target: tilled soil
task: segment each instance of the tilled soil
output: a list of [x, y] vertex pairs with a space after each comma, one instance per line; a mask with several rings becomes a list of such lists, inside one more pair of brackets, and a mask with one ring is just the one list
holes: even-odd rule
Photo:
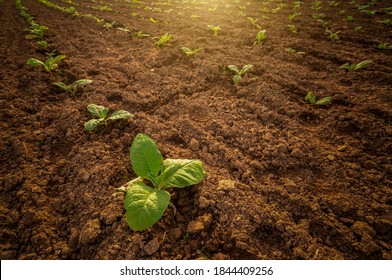
[[[387, 0], [361, 10], [353, 3], [344, 0], [336, 7], [323, 0], [319, 11], [312, 5], [314, 1], [304, 1], [298, 10], [294, 10], [295, 1], [193, 0], [140, 1], [110, 0], [99, 1], [22, 0], [23, 4], [38, 23], [49, 27], [44, 38], [50, 45], [48, 50], [67, 56], [53, 75], [25, 64], [29, 57], [45, 60], [46, 54], [31, 40], [26, 39], [28, 24], [20, 15], [14, 0], [3, 0], [0, 4], [1, 153], [1, 259], [392, 259], [392, 97], [391, 93], [392, 77], [391, 49], [377, 49], [380, 42], [392, 43], [392, 26], [379, 22], [391, 17]], [[171, 191], [176, 213], [170, 207], [159, 222], [144, 232], [133, 232], [125, 220], [122, 194], [114, 190], [135, 177], [129, 162], [129, 147], [137, 133], [146, 133], [155, 140], [164, 158], [189, 158], [202, 160], [207, 171], [206, 180], [195, 186]], [[131, 112], [135, 118], [112, 123], [90, 133], [82, 125], [92, 117], [85, 107], [91, 103]], [[90, 79], [94, 82], [74, 97], [60, 91], [51, 83], [61, 81], [71, 83], [79, 79]], [[232, 83], [233, 74], [226, 67], [231, 64], [239, 66], [254, 65], [237, 86]], [[318, 98], [330, 96], [333, 102], [325, 107], [310, 105], [304, 98], [308, 91], [316, 92]], [[254, 45], [257, 30], [246, 17], [256, 18], [268, 37], [263, 43]], [[368, 59], [373, 61], [368, 68], [347, 72], [339, 67], [345, 63], [356, 63]], [[154, 46], [154, 39], [166, 33], [174, 35], [167, 45], [159, 49]], [[329, 30], [338, 31], [339, 40], [330, 38], [317, 17], [327, 21]], [[186, 57], [180, 47], [204, 48], [192, 57]], [[44, 2], [65, 8], [74, 7], [79, 16], [47, 6]], [[221, 28], [216, 37], [207, 26], [211, 24]], [[140, 31], [151, 36], [142, 38], [133, 35]], [[298, 34], [293, 33], [287, 25], [295, 25]], [[291, 21], [288, 17], [296, 12], [301, 13]], [[355, 1], [360, 6], [370, 1]], [[303, 54], [289, 52], [290, 47]]]

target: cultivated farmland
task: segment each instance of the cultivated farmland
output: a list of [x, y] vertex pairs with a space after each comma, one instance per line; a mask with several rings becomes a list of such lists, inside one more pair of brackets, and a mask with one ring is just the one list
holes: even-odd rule
[[[1, 192], [1, 259], [392, 259], [392, 2], [386, 1], [189, 0], [1, 0], [0, 5], [0, 32]], [[130, 165], [130, 146], [138, 134], [145, 134], [155, 141], [163, 159], [194, 159], [200, 174], [189, 188], [169, 188], [162, 217], [145, 230], [131, 230], [124, 205], [125, 194], [117, 189], [144, 172]], [[158, 180], [141, 187], [149, 191], [152, 185], [163, 186]], [[146, 177], [155, 180], [158, 176], [145, 173]]]

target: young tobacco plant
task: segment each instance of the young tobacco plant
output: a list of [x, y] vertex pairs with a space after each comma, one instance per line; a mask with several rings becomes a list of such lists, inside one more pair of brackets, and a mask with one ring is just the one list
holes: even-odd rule
[[45, 71], [49, 72], [50, 73], [58, 67], [58, 62], [66, 58], [66, 55], [58, 55], [54, 57], [53, 55], [49, 55], [49, 56], [44, 62], [34, 58], [30, 58], [27, 60], [27, 64], [31, 66], [40, 66], [44, 67]]
[[161, 48], [171, 39], [172, 35], [171, 35], [167, 33], [165, 34], [160, 37], [153, 37], [152, 39], [156, 40], [156, 42], [154, 43], [156, 47]]
[[166, 159], [164, 160], [155, 142], [148, 136], [144, 134], [138, 134], [132, 143], [130, 150], [130, 160], [132, 168], [138, 177], [117, 189], [117, 191], [126, 193], [124, 203], [124, 207], [126, 211], [126, 219], [130, 228], [136, 231], [142, 231], [154, 225], [162, 216], [170, 204], [170, 194], [166, 189], [173, 188], [182, 188], [200, 183], [204, 179], [206, 172], [202, 163], [200, 160], [181, 159]]
[[351, 72], [351, 71], [355, 71], [360, 69], [369, 67], [372, 62], [371, 60], [365, 60], [357, 64], [352, 64], [346, 63], [339, 68], [344, 69]]
[[237, 66], [233, 65], [229, 65], [228, 68], [230, 70], [234, 72], [236, 74], [233, 77], [233, 81], [236, 86], [243, 78], [243, 75], [249, 71], [253, 66], [254, 65], [245, 65], [240, 71]]
[[266, 36], [266, 30], [262, 30], [258, 32], [256, 36], [256, 42], [255, 40], [254, 45], [256, 45], [262, 43], [264, 40], [265, 42]]
[[76, 96], [78, 89], [79, 86], [85, 86], [92, 83], [92, 80], [84, 79], [80, 79], [69, 85], [66, 84], [62, 82], [56, 82], [52, 84], [58, 87], [64, 91], [72, 95], [72, 96]]
[[89, 104], [87, 107], [88, 111], [94, 116], [98, 118], [99, 119], [92, 119], [88, 121], [84, 124], [84, 126], [88, 131], [92, 131], [93, 130], [99, 125], [103, 125], [107, 126], [109, 121], [113, 120], [126, 119], [133, 117], [135, 115], [133, 115], [127, 111], [123, 110], [118, 110], [113, 113], [110, 117], [107, 117], [108, 113], [109, 113], [109, 109], [105, 107], [93, 104]]
[[309, 91], [305, 97], [305, 100], [309, 102], [310, 104], [320, 106], [326, 106], [333, 100], [329, 97], [325, 97], [321, 99], [317, 100], [316, 97], [316, 96], [313, 92]]
[[207, 27], [213, 31], [215, 33], [212, 35], [216, 36], [218, 35], [218, 31], [222, 29], [218, 26], [211, 25], [207, 25]]
[[186, 56], [190, 57], [197, 53], [199, 51], [203, 49], [204, 48], [199, 48], [192, 51], [192, 50], [186, 47], [182, 47], [181, 49], [186, 55]]
[[29, 27], [31, 28], [25, 30], [28, 30], [30, 34], [26, 35], [25, 38], [31, 40], [29, 39], [34, 39], [38, 38], [39, 39], [43, 39], [45, 33], [48, 29], [48, 27], [40, 25], [36, 23], [34, 23]]

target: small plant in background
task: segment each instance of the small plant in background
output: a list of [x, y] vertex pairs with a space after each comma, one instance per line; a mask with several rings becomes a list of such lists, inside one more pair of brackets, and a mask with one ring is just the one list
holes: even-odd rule
[[186, 55], [186, 56], [190, 57], [197, 53], [198, 52], [204, 48], [199, 48], [192, 51], [192, 50], [186, 47], [182, 47], [181, 49]]
[[117, 22], [113, 21], [112, 23], [108, 23], [108, 22], [103, 23], [103, 27], [108, 29], [112, 29], [113, 28], [115, 23]]
[[50, 74], [53, 70], [57, 69], [58, 65], [57, 63], [62, 60], [66, 58], [66, 56], [65, 55], [61, 55], [53, 56], [53, 54], [50, 54], [48, 58], [47, 58], [45, 62], [43, 62], [39, 60], [34, 58], [30, 58], [27, 60], [27, 64], [31, 66], [40, 66], [44, 67], [45, 71], [49, 72]]
[[107, 126], [109, 121], [115, 120], [132, 118], [135, 115], [133, 115], [127, 111], [123, 110], [118, 110], [113, 113], [110, 117], [107, 117], [108, 113], [109, 113], [109, 109], [105, 107], [93, 104], [89, 104], [86, 109], [94, 116], [98, 118], [99, 119], [92, 119], [88, 121], [84, 124], [84, 126], [88, 131], [92, 131], [93, 130], [99, 125], [103, 125]]
[[377, 21], [378, 22], [388, 26], [392, 24], [392, 20], [390, 19], [385, 19]]
[[360, 69], [369, 67], [372, 62], [371, 60], [365, 60], [357, 64], [351, 64], [347, 63], [343, 64], [340, 68], [349, 71], [355, 71]]
[[216, 36], [218, 35], [218, 31], [222, 29], [218, 26], [210, 25], [206, 26], [214, 32], [213, 35]]
[[244, 75], [251, 69], [252, 69], [253, 65], [245, 65], [240, 71], [237, 66], [233, 65], [229, 65], [228, 68], [230, 70], [234, 72], [235, 74], [233, 77], [233, 81], [235, 85], [242, 81]]
[[87, 85], [92, 83], [92, 80], [84, 79], [80, 79], [82, 80], [78, 80], [73, 83], [69, 85], [64, 84], [66, 83], [60, 82], [56, 82], [52, 84], [54, 85], [66, 92], [72, 95], [72, 96], [76, 96], [76, 95], [78, 91], [78, 87], [86, 86]]
[[293, 54], [298, 55], [303, 55], [306, 53], [304, 52], [300, 52], [293, 48], [288, 48], [287, 51]]
[[266, 40], [266, 30], [262, 30], [258, 32], [256, 36], [256, 42], [255, 40], [254, 45], [259, 44]]
[[331, 103], [332, 99], [329, 97], [325, 97], [321, 99], [317, 100], [316, 97], [316, 96], [313, 92], [309, 91], [305, 97], [305, 100], [309, 102], [310, 104], [320, 106], [326, 106]]
[[325, 32], [329, 34], [329, 38], [335, 40], [340, 40], [340, 38], [338, 34], [342, 31], [338, 31], [334, 32], [328, 29], [326, 29]]
[[151, 36], [149, 35], [151, 34], [144, 33], [141, 31], [138, 32], [133, 35], [139, 38], [143, 38]]
[[[124, 201], [124, 207], [126, 211], [126, 219], [130, 228], [136, 231], [142, 231], [154, 225], [162, 216], [170, 204], [170, 194], [166, 189], [173, 188], [182, 188], [200, 183], [204, 178], [206, 174], [203, 164], [200, 160], [180, 159], [166, 159], [164, 160], [155, 142], [148, 136], [144, 134], [138, 134], [132, 143], [130, 151], [130, 159], [132, 168], [134, 172], [138, 177], [115, 190], [126, 193]], [[148, 185], [144, 182], [148, 181]]]
[[39, 48], [39, 49], [43, 50], [47, 50], [47, 49], [49, 45], [47, 41], [37, 41], [36, 43]]
[[290, 21], [293, 21], [295, 18], [296, 17], [301, 15], [301, 13], [296, 13], [289, 15], [289, 17], [288, 17]]
[[355, 18], [352, 16], [347, 16], [346, 21], [351, 22], [355, 21]]
[[26, 35], [25, 38], [28, 39], [43, 39], [45, 33], [48, 29], [48, 27], [37, 24], [38, 23], [33, 23], [30, 27], [29, 29], [25, 29], [31, 34]]
[[257, 24], [257, 23], [259, 19], [255, 19], [251, 17], [247, 17], [247, 18], [251, 23], [253, 27], [257, 29], [261, 29], [261, 26]]
[[293, 34], [297, 34], [298, 32], [298, 31], [295, 25], [287, 25], [290, 29], [290, 30]]
[[392, 49], [392, 45], [388, 43], [384, 42], [381, 42], [377, 47], [377, 49], [384, 50]]
[[154, 37], [151, 39], [153, 39], [157, 41], [154, 43], [156, 47], [161, 48], [171, 39], [172, 35], [171, 35], [167, 33], [165, 34], [160, 37]]

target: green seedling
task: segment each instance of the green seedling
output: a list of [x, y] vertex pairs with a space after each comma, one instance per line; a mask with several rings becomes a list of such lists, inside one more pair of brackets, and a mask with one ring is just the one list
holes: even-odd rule
[[337, 1], [328, 1], [329, 5], [334, 7], [338, 7], [341, 3]]
[[149, 34], [144, 33], [141, 31], [138, 32], [134, 35], [137, 36], [139, 38], [149, 37], [151, 35]]
[[183, 47], [181, 48], [182, 50], [186, 55], [186, 56], [190, 57], [197, 53], [199, 51], [203, 49], [204, 48], [199, 48], [192, 51], [192, 50], [186, 47]]
[[218, 31], [222, 29], [218, 26], [210, 25], [206, 26], [214, 32], [213, 35], [216, 36], [218, 35]]
[[66, 83], [60, 82], [56, 82], [52, 84], [56, 86], [58, 87], [64, 91], [72, 95], [72, 96], [76, 96], [78, 89], [79, 85], [81, 87], [92, 83], [92, 80], [84, 79], [80, 79], [82, 80], [78, 80], [71, 84], [69, 85], [64, 84]]
[[170, 188], [182, 188], [200, 183], [205, 177], [206, 173], [203, 164], [200, 160], [180, 159], [166, 159], [164, 160], [155, 142], [148, 136], [144, 134], [138, 134], [132, 143], [130, 150], [130, 160], [133, 171], [138, 177], [117, 189], [117, 191], [126, 193], [124, 201], [124, 207], [126, 211], [126, 219], [130, 228], [135, 231], [141, 231], [153, 226], [162, 216], [170, 204], [170, 194], [167, 190]]
[[388, 26], [392, 24], [392, 20], [390, 19], [385, 19], [377, 21], [378, 22]]
[[43, 62], [39, 60], [34, 58], [30, 58], [27, 60], [27, 64], [31, 66], [40, 66], [44, 67], [45, 71], [49, 72], [50, 73], [58, 67], [58, 62], [66, 58], [66, 56], [64, 55], [58, 55], [54, 57], [51, 53], [48, 58], [47, 58], [45, 62]]
[[88, 131], [92, 131], [93, 130], [99, 125], [103, 125], [107, 126], [109, 122], [110, 121], [115, 120], [132, 118], [135, 115], [133, 115], [127, 111], [123, 110], [118, 110], [113, 113], [110, 117], [107, 117], [108, 113], [109, 113], [109, 109], [105, 107], [93, 104], [89, 104], [86, 109], [94, 116], [98, 118], [99, 119], [92, 119], [86, 122], [85, 122], [84, 126]]
[[29, 27], [31, 28], [25, 30], [28, 30], [30, 34], [26, 35], [25, 38], [28, 39], [34, 39], [38, 38], [39, 39], [43, 39], [45, 33], [48, 29], [48, 27], [40, 25], [36, 23], [34, 23]]
[[156, 47], [161, 48], [171, 39], [172, 35], [170, 35], [167, 33], [165, 34], [160, 37], [153, 37], [152, 39], [156, 40], [156, 42], [154, 43]]
[[325, 97], [321, 99], [317, 100], [316, 101], [316, 96], [313, 92], [309, 91], [305, 97], [305, 100], [309, 102], [310, 104], [320, 106], [326, 106], [331, 103], [332, 99], [329, 97]]
[[253, 65], [245, 65], [240, 71], [237, 66], [233, 65], [229, 65], [228, 68], [230, 70], [234, 72], [235, 74], [233, 77], [233, 81], [236, 86], [243, 78], [244, 74], [248, 72], [251, 68], [252, 70]]
[[325, 32], [329, 34], [329, 38], [333, 39], [334, 40], [340, 40], [340, 38], [338, 34], [342, 31], [338, 31], [334, 32], [328, 29], [326, 29]]
[[251, 23], [253, 27], [257, 29], [261, 29], [261, 26], [257, 24], [257, 23], [259, 19], [255, 19], [251, 17], [247, 17], [247, 18]]
[[49, 45], [47, 41], [37, 41], [36, 43], [40, 49], [45, 50], [47, 49]]
[[290, 17], [288, 17], [290, 21], [293, 21], [295, 18], [296, 17], [302, 14], [300, 13], [295, 13], [290, 15], [288, 16]]
[[387, 50], [392, 49], [392, 45], [388, 43], [384, 42], [381, 42], [377, 47], [377, 49], [383, 50]]
[[108, 23], [108, 22], [103, 23], [103, 25], [102, 25], [104, 28], [111, 29], [113, 28], [115, 23], [117, 22], [113, 21], [112, 23]]
[[347, 16], [346, 20], [349, 22], [351, 22], [355, 21], [355, 18], [352, 16]]
[[254, 45], [259, 44], [266, 40], [266, 30], [262, 30], [258, 32], [256, 36], [256, 42], [255, 40]]
[[304, 52], [300, 52], [293, 48], [289, 48], [287, 49], [290, 53], [298, 55], [303, 55], [306, 53]]
[[365, 60], [357, 64], [352, 64], [346, 63], [339, 68], [344, 69], [348, 71], [355, 71], [360, 69], [369, 67], [372, 62], [371, 60]]
[[287, 25], [290, 29], [290, 30], [293, 34], [297, 34], [298, 32], [298, 31], [295, 25]]
[[362, 26], [355, 26], [354, 29], [354, 31], [361, 31], [362, 30]]
[[117, 27], [116, 29], [120, 31], [128, 33], [132, 31], [127, 27]]

